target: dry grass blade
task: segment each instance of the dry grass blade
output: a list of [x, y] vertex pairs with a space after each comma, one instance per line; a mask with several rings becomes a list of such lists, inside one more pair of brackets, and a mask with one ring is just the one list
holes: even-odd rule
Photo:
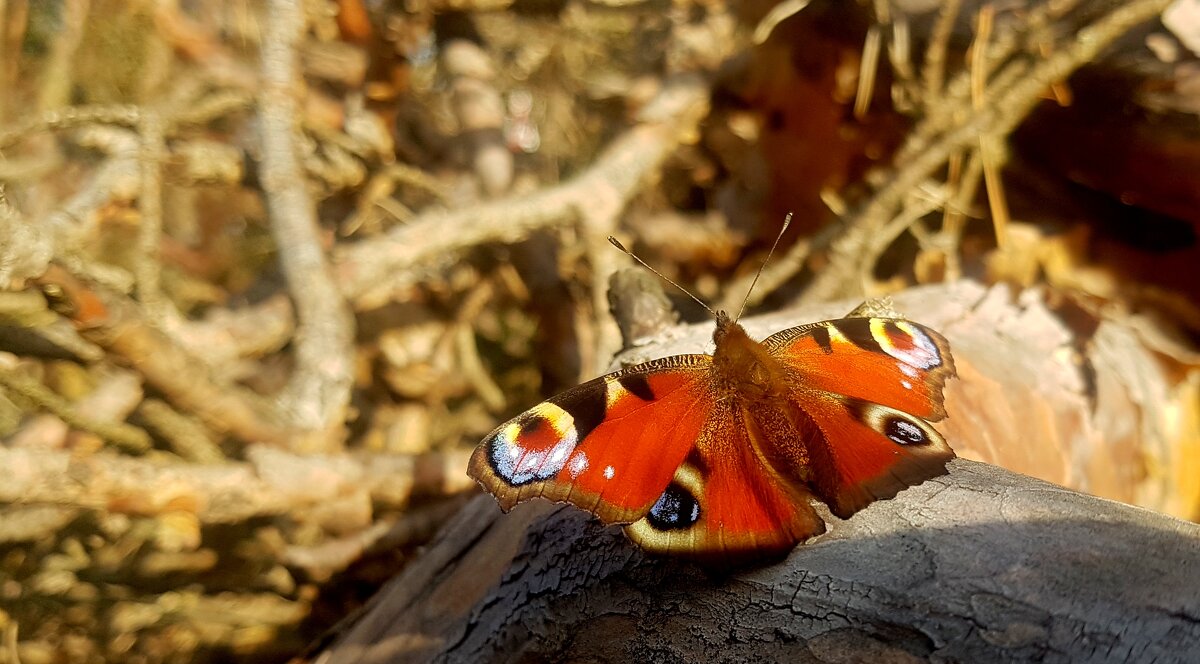
[[[1007, 136], [1041, 100], [1043, 92], [1054, 82], [1063, 80], [1074, 70], [1093, 59], [1107, 46], [1134, 27], [1157, 16], [1169, 4], [1169, 0], [1137, 0], [1117, 6], [1074, 34], [1071, 43], [1047, 58], [1036, 60], [1027, 73], [1007, 87], [993, 92], [993, 99], [981, 111], [964, 114], [963, 119], [943, 131], [930, 133], [938, 137], [897, 163], [886, 182], [849, 218], [830, 245], [830, 263], [814, 280], [801, 298], [805, 301], [820, 301], [859, 291], [859, 278], [865, 247], [870, 236], [889, 219], [908, 192], [941, 168], [955, 151], [977, 143], [981, 135]], [[918, 126], [913, 133], [919, 135], [922, 129]]]
[[[994, 134], [982, 134], [979, 139], [979, 153], [982, 160], [984, 177], [996, 240], [999, 246], [1004, 247], [1009, 218], [1009, 214], [1000, 171], [1003, 163], [1002, 150], [999, 137]], [[985, 103], [986, 74], [985, 69], [985, 55], [992, 32], [995, 15], [994, 5], [988, 4], [982, 7], [977, 16], [976, 39], [971, 49], [970, 68], [972, 79], [972, 105], [976, 112], [982, 111]]]

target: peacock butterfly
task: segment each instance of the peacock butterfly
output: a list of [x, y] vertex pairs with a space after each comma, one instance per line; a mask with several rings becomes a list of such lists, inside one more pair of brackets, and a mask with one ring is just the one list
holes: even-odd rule
[[518, 503], [538, 496], [576, 505], [610, 524], [624, 524], [627, 535], [644, 549], [721, 563], [778, 557], [826, 528], [809, 502], [814, 496], [825, 502], [834, 515], [845, 519], [875, 500], [891, 498], [903, 489], [942, 474], [955, 453], [930, 423], [944, 418], [942, 388], [955, 369], [946, 339], [929, 328], [900, 318], [850, 317], [789, 328], [757, 342], [726, 312], [717, 312], [713, 354], [676, 355], [643, 363], [588, 381], [535, 406], [492, 431], [474, 451], [467, 470], [507, 511]]

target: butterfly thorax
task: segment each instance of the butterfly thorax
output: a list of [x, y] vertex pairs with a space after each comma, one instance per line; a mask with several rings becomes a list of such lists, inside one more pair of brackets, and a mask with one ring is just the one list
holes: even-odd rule
[[786, 394], [786, 370], [763, 344], [751, 338], [743, 327], [722, 312], [718, 315], [717, 326], [713, 336], [715, 347], [713, 355], [713, 365], [719, 382], [737, 396], [755, 399]]

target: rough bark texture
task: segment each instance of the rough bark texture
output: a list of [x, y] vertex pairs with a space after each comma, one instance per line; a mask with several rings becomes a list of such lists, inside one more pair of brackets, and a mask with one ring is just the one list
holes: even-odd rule
[[[1200, 525], [1087, 495], [974, 461], [956, 460], [948, 474], [873, 505], [845, 522], [826, 514], [830, 532], [798, 547], [779, 564], [745, 570], [704, 570], [676, 560], [646, 557], [616, 528], [603, 526], [578, 509], [535, 501], [504, 516], [489, 497], [476, 498], [451, 522], [426, 553], [383, 590], [364, 613], [346, 624], [316, 662], [491, 661], [785, 661], [789, 662], [916, 661], [1200, 661]], [[1085, 471], [1111, 451], [1107, 431], [1096, 427], [1078, 356], [1061, 351], [1080, 343], [1034, 296], [959, 284], [897, 296], [896, 309], [939, 329], [951, 340], [961, 378], [947, 385], [950, 419], [943, 428], [961, 456], [1007, 458], [1037, 467], [1039, 455], [1022, 450], [1047, 446]], [[660, 344], [627, 352], [624, 361], [700, 349], [709, 328], [673, 328], [659, 335]], [[746, 321], [750, 333], [764, 335], [781, 327], [847, 312], [844, 302]]]
[[464, 510], [425, 557], [386, 588], [365, 615], [320, 662], [483, 661], [924, 661], [1196, 661], [1200, 656], [1200, 581], [1195, 564], [1200, 528], [1159, 514], [1079, 494], [982, 463], [953, 461], [950, 474], [875, 505], [846, 522], [831, 521], [830, 533], [796, 549], [784, 563], [723, 578], [672, 560], [647, 558], [615, 528], [605, 528], [577, 509], [536, 503], [503, 517], [488, 497], [479, 498]]

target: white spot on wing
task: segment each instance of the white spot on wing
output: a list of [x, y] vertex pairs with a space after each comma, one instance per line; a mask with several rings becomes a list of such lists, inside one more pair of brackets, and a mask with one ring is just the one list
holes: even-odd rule
[[569, 473], [572, 478], [576, 478], [588, 468], [589, 460], [586, 453], [581, 450], [576, 450], [568, 462], [567, 467]]
[[604, 468], [603, 473], [604, 477], [611, 480], [615, 474], [615, 470], [613, 466], [609, 465]]

